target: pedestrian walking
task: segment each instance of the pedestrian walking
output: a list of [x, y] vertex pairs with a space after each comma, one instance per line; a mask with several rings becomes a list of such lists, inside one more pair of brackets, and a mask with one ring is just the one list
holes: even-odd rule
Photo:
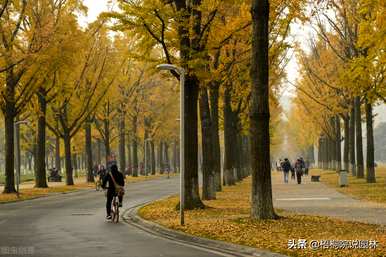
[[283, 172], [284, 178], [284, 183], [288, 183], [288, 176], [291, 169], [292, 169], [290, 161], [286, 158], [285, 158], [283, 162], [281, 164], [281, 168]]
[[298, 158], [294, 166], [294, 168], [296, 173], [297, 183], [300, 184], [301, 184], [301, 180], [303, 173], [304, 166], [304, 162], [303, 162], [300, 157], [299, 160]]
[[291, 180], [295, 180], [295, 171], [294, 167], [296, 163], [296, 161], [293, 165], [292, 167], [291, 165], [291, 171], [290, 169], [291, 173]]
[[309, 161], [307, 160], [308, 161], [303, 161], [304, 165], [304, 172], [305, 176], [308, 176], [309, 170]]

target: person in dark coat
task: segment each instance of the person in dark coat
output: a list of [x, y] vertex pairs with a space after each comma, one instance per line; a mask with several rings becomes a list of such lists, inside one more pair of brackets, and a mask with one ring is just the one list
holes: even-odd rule
[[304, 162], [299, 158], [296, 162], [294, 166], [296, 174], [297, 182], [299, 184], [301, 184], [301, 179], [303, 175], [304, 166]]
[[288, 178], [289, 172], [292, 168], [292, 167], [288, 159], [286, 157], [283, 162], [281, 164], [281, 168], [283, 172], [284, 178], [284, 182], [287, 183], [288, 183]]
[[[102, 184], [102, 188], [105, 189], [107, 188], [107, 192], [106, 211], [107, 215], [106, 218], [107, 220], [111, 220], [111, 208], [113, 197], [116, 196], [116, 191], [115, 186], [113, 180], [111, 176], [113, 176], [115, 180], [116, 183], [120, 186], [124, 187], [125, 183], [123, 174], [122, 173], [118, 171], [118, 169], [117, 165], [113, 165], [109, 168], [112, 169], [104, 176]], [[123, 196], [118, 196], [119, 198], [119, 207], [122, 207]], [[108, 187], [106, 187], [106, 186], [108, 182]]]
[[296, 163], [296, 161], [293, 165], [293, 167], [291, 164], [291, 171], [290, 169], [291, 173], [291, 179], [294, 180], [295, 180], [295, 171], [294, 167]]

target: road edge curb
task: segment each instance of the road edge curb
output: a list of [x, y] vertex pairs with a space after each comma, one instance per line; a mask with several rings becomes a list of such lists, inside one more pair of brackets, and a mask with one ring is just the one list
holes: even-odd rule
[[193, 246], [221, 253], [227, 256], [235, 256], [244, 257], [248, 256], [263, 257], [286, 257], [286, 255], [271, 252], [250, 247], [227, 242], [199, 237], [179, 231], [173, 230], [148, 220], [144, 219], [138, 215], [138, 209], [150, 203], [149, 202], [136, 206], [126, 210], [123, 214], [123, 219], [125, 222], [149, 233], [163, 238]]

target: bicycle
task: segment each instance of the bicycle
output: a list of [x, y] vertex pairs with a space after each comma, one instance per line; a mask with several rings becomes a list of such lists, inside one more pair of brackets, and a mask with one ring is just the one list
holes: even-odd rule
[[116, 195], [113, 197], [111, 210], [112, 222], [117, 223], [119, 222], [119, 203], [118, 196]]

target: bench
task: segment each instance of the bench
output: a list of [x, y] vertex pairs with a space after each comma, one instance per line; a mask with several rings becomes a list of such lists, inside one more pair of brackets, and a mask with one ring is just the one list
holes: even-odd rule
[[320, 175], [312, 175], [311, 178], [311, 182], [320, 182]]
[[48, 182], [61, 182], [62, 180], [62, 176], [58, 175], [59, 176], [49, 176], [48, 178]]

